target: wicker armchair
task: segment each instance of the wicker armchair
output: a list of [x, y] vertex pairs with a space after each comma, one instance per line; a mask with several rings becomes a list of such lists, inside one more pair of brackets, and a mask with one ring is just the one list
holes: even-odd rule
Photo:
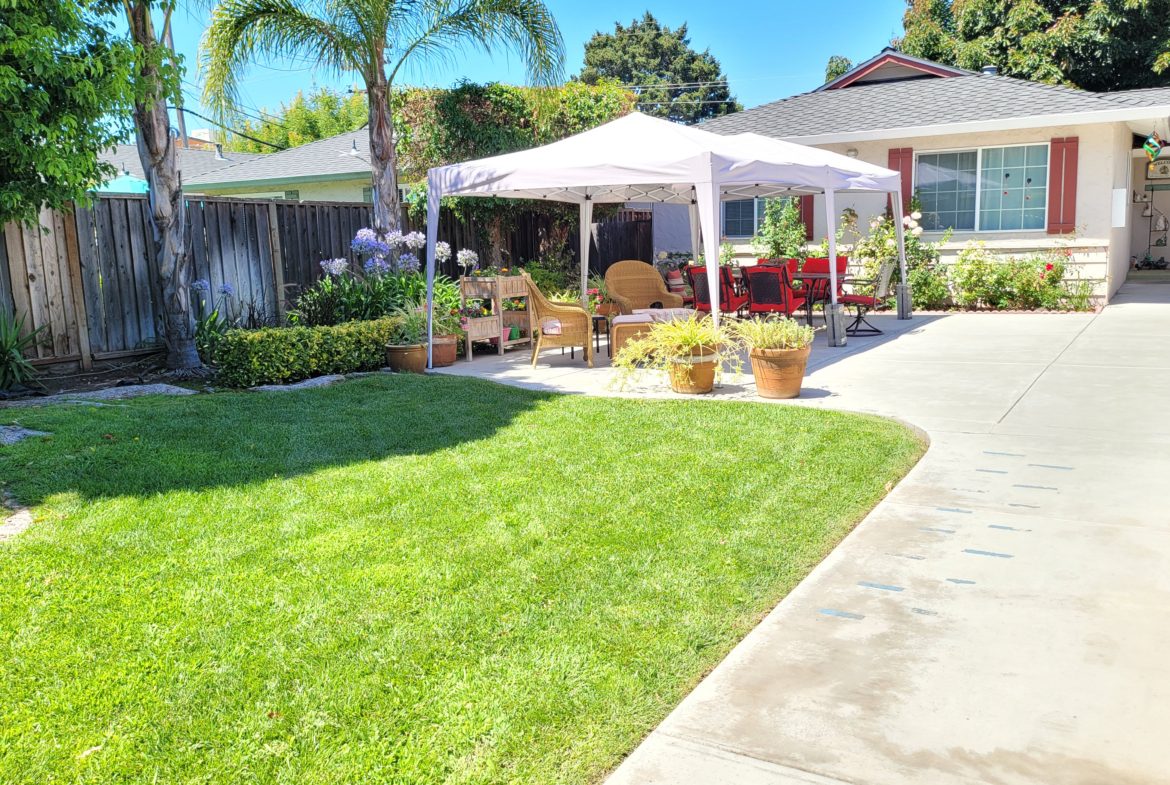
[[536, 365], [539, 352], [544, 348], [566, 347], [573, 348], [582, 347], [588, 366], [593, 368], [592, 321], [588, 312], [581, 305], [550, 302], [539, 290], [527, 273], [522, 272], [529, 294], [529, 307], [532, 313], [533, 337], [532, 368]]
[[617, 305], [623, 315], [632, 314], [635, 309], [644, 309], [652, 307], [656, 303], [660, 303], [662, 308], [678, 308], [684, 305], [683, 297], [669, 291], [663, 278], [653, 266], [639, 260], [627, 260], [613, 263], [605, 272], [605, 280], [608, 297]]

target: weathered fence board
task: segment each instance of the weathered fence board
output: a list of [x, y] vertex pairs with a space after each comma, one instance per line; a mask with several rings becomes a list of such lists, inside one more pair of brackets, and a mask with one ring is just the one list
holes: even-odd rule
[[[153, 352], [162, 348], [163, 298], [147, 197], [133, 195], [96, 197], [90, 205], [41, 212], [38, 225], [7, 224], [0, 234], [0, 311], [21, 313], [29, 330], [44, 328], [30, 355], [39, 364], [79, 360], [87, 368], [93, 361]], [[344, 257], [357, 264], [350, 242], [358, 230], [373, 223], [372, 205], [360, 203], [290, 202], [193, 196], [187, 202], [187, 238], [194, 279], [207, 279], [212, 290], [199, 298], [224, 303], [220, 289], [227, 283], [235, 290], [233, 308], [242, 310], [252, 324], [277, 320], [295, 300], [298, 293], [321, 277], [321, 260]], [[542, 257], [548, 248], [557, 247], [564, 231], [551, 216], [534, 213], [519, 221], [500, 241], [508, 252], [503, 261], [518, 263]], [[649, 225], [622, 228], [619, 221], [600, 224], [590, 264], [604, 266], [619, 258], [648, 258]], [[493, 251], [483, 228], [444, 209], [440, 216], [439, 237], [456, 249], [469, 248], [490, 265]], [[425, 230], [403, 210], [403, 231]], [[453, 258], [439, 267], [442, 273], [453, 277], [459, 272]], [[575, 256], [577, 242], [568, 244]]]

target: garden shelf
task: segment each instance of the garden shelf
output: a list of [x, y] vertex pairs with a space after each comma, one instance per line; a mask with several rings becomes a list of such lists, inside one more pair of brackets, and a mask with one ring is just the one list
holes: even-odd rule
[[[501, 356], [507, 348], [532, 343], [532, 332], [527, 286], [522, 276], [462, 276], [460, 280], [460, 290], [463, 305], [469, 300], [483, 300], [491, 303], [491, 315], [467, 319], [466, 356], [469, 361], [473, 359], [472, 344], [478, 340], [494, 340], [498, 347], [498, 352]], [[505, 300], [524, 299], [526, 308], [517, 310], [505, 310], [503, 306]], [[514, 326], [519, 330], [521, 337], [512, 340], [507, 337]]]

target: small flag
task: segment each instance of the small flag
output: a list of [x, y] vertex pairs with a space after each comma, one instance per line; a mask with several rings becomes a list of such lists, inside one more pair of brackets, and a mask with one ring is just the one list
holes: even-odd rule
[[1153, 132], [1146, 140], [1143, 146], [1143, 149], [1151, 161], [1157, 159], [1164, 145], [1164, 143], [1156, 132]]

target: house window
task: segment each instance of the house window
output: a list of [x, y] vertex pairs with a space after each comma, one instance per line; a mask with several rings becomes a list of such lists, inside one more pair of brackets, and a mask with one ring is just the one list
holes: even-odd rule
[[291, 201], [299, 201], [300, 197], [299, 190], [287, 190], [284, 192], [283, 199]]
[[753, 199], [727, 201], [723, 203], [723, 235], [727, 237], [741, 238], [754, 236], [763, 217], [762, 200]]
[[1047, 144], [986, 148], [972, 150], [917, 154], [916, 191], [922, 207], [924, 229], [939, 231], [949, 228], [970, 231], [1039, 230], [1045, 229], [1046, 211], [1048, 148]]

